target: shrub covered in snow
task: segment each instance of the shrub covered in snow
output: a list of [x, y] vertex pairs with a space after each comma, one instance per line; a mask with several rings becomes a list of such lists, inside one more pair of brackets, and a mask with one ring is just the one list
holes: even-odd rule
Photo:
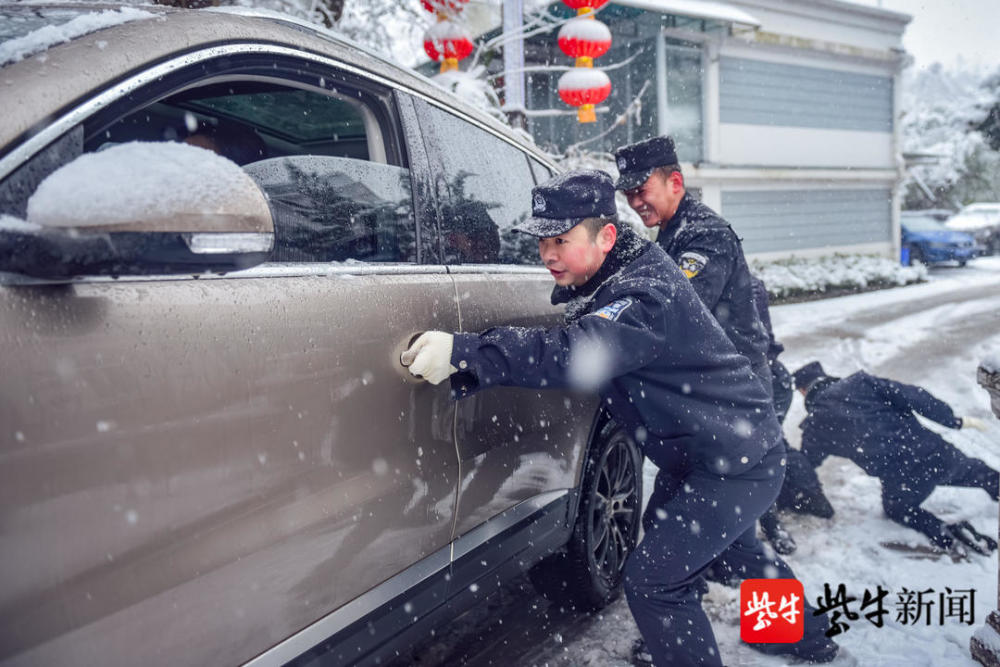
[[904, 285], [924, 281], [928, 275], [926, 267], [919, 264], [909, 267], [905, 267], [890, 259], [874, 255], [854, 255], [836, 254], [831, 256], [811, 258], [790, 258], [768, 262], [749, 260], [751, 272], [763, 280], [771, 297], [777, 299], [823, 294], [835, 291], [858, 291]]
[[981, 361], [980, 366], [988, 372], [995, 374], [1000, 374], [1000, 348], [996, 349], [989, 354]]

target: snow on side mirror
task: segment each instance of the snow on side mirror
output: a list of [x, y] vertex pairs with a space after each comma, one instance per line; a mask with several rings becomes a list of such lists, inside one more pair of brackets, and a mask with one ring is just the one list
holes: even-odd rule
[[28, 201], [26, 222], [0, 216], [0, 271], [48, 279], [63, 279], [86, 275], [139, 275], [225, 272], [247, 268], [267, 260], [274, 245], [273, 223], [266, 196], [238, 165], [207, 150], [180, 143], [152, 143], [132, 142], [81, 156], [46, 177]]

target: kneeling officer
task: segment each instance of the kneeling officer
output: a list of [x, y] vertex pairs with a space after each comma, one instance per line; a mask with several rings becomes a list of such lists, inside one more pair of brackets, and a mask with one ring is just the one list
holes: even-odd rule
[[[479, 333], [424, 332], [403, 356], [411, 372], [436, 384], [450, 377], [454, 397], [461, 398], [496, 385], [597, 390], [611, 416], [633, 435], [647, 457], [660, 468], [652, 498], [643, 518], [646, 534], [625, 568], [625, 590], [638, 626], [657, 665], [722, 665], [712, 628], [701, 606], [704, 570], [718, 559], [744, 577], [795, 577], [783, 560], [767, 557], [755, 534], [755, 520], [774, 502], [780, 488], [785, 467], [781, 435], [769, 395], [675, 263], [662, 250], [617, 221], [611, 177], [600, 171], [575, 171], [532, 189], [532, 216], [518, 230], [538, 237], [540, 256], [556, 281], [552, 303], [568, 303], [565, 325], [553, 328], [496, 327]], [[824, 636], [828, 621], [805, 606], [805, 638], [797, 644], [750, 645], [770, 653], [790, 653], [816, 661], [833, 659], [838, 646]]]

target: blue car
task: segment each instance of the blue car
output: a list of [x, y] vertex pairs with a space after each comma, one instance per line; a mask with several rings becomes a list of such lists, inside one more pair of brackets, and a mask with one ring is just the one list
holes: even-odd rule
[[911, 264], [918, 261], [925, 264], [952, 261], [957, 261], [961, 267], [969, 260], [979, 255], [979, 249], [974, 238], [969, 234], [948, 229], [933, 213], [918, 211], [901, 212], [901, 235], [904, 263]]

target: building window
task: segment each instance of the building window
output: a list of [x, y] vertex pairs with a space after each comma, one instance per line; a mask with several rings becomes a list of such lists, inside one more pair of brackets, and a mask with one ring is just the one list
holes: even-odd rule
[[754, 253], [798, 250], [825, 246], [834, 247], [887, 242], [891, 235], [892, 192], [886, 188], [865, 189], [723, 191], [722, 196], [722, 213], [742, 239], [745, 252]]
[[769, 62], [741, 58], [723, 57], [720, 66], [720, 120], [724, 123], [883, 132], [892, 132], [893, 78], [844, 71]]

